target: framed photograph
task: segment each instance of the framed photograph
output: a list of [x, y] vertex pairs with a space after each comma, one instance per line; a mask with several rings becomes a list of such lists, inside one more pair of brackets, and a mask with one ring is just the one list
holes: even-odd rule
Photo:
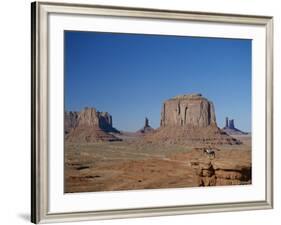
[[268, 16], [223, 14], [203, 12], [192, 12], [110, 6], [33, 2], [32, 7], [32, 177], [31, 221], [35, 223], [122, 218], [260, 209], [272, 209], [273, 203], [273, 18]]

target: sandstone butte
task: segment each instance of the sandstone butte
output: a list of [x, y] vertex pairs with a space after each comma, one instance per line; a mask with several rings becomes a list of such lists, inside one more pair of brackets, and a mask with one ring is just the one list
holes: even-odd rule
[[90, 108], [86, 107], [80, 112], [65, 112], [65, 137], [66, 141], [71, 142], [88, 142], [111, 141], [119, 141], [120, 139], [111, 134], [120, 132], [112, 126], [112, 119], [111, 115], [107, 112], [99, 112], [94, 108]]
[[209, 126], [216, 126], [216, 120], [214, 107], [213, 103], [205, 98], [200, 94], [191, 94], [187, 95], [180, 95], [170, 99], [164, 102], [163, 105], [161, 115], [161, 127], [171, 126], [182, 127], [188, 127], [205, 128]]
[[164, 101], [161, 114], [160, 127], [151, 134], [147, 135], [147, 140], [152, 141], [157, 141], [174, 144], [194, 144], [206, 146], [207, 145], [236, 144], [240, 144], [241, 142], [228, 135], [217, 126], [215, 112], [214, 104], [200, 94], [188, 94], [184, 95], [180, 95]]

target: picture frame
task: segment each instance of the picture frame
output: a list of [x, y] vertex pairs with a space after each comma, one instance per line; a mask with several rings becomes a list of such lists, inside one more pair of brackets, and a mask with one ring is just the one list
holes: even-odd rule
[[[36, 223], [74, 221], [125, 218], [155, 216], [218, 212], [248, 210], [273, 209], [273, 18], [269, 16], [243, 15], [200, 12], [176, 11], [159, 9], [133, 8], [114, 6], [91, 5], [41, 2], [34, 2], [31, 6], [31, 43], [32, 63], [31, 70], [32, 82], [31, 95], [32, 106], [31, 110], [32, 114], [31, 167], [31, 222]], [[261, 35], [265, 39], [263, 55], [264, 63], [263, 79], [264, 91], [261, 95], [264, 100], [264, 122], [264, 128], [262, 132], [265, 146], [259, 147], [262, 155], [264, 155], [264, 180], [262, 180], [262, 198], [229, 202], [218, 202], [191, 204], [176, 204], [156, 206], [120, 207], [122, 208], [93, 210], [91, 208], [78, 210], [52, 210], [50, 206], [52, 199], [52, 193], [56, 191], [50, 183], [53, 159], [49, 149], [60, 149], [55, 141], [50, 142], [51, 129], [52, 125], [50, 118], [52, 113], [53, 103], [50, 96], [53, 90], [51, 77], [50, 60], [55, 56], [50, 49], [51, 43], [51, 27], [57, 22], [49, 17], [56, 14], [62, 22], [64, 20], [63, 16], [70, 17], [72, 22], [81, 23], [78, 18], [80, 16], [89, 18], [96, 16], [114, 19], [118, 18], [159, 22], [166, 21], [172, 24], [193, 22], [198, 27], [205, 23], [209, 24], [229, 26], [234, 25], [238, 31], [240, 27], [248, 26], [258, 28]], [[61, 78], [63, 81], [63, 74], [60, 74]], [[64, 37], [60, 36], [60, 42]], [[110, 204], [110, 200], [104, 204]], [[253, 96], [257, 93], [253, 92]]]

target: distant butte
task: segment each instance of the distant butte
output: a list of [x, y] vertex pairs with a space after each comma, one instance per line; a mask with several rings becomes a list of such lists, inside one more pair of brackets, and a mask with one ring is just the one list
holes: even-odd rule
[[139, 133], [144, 134], [153, 132], [155, 130], [149, 125], [149, 121], [148, 118], [145, 118], [145, 120], [144, 127], [136, 132]]
[[222, 130], [228, 134], [231, 135], [246, 135], [249, 133], [245, 132], [244, 132], [236, 128], [235, 127], [234, 123], [234, 119], [230, 119], [230, 121], [227, 116], [225, 120], [225, 125], [223, 129]]
[[120, 141], [121, 139], [114, 136], [114, 133], [119, 133], [119, 131], [112, 126], [112, 116], [107, 112], [99, 112], [94, 108], [90, 108], [86, 107], [80, 112], [65, 112], [65, 137], [66, 141], [71, 142], [89, 142], [112, 141]]
[[161, 115], [161, 127], [172, 126], [185, 127], [189, 127], [204, 128], [210, 126], [216, 126], [216, 122], [215, 111], [213, 103], [205, 98], [200, 94], [186, 94], [184, 95], [179, 95], [167, 100], [163, 103]]
[[215, 112], [214, 104], [200, 94], [194, 93], [196, 94], [189, 94], [179, 95], [167, 100], [163, 103], [161, 115], [160, 128], [148, 136], [149, 141], [157, 141], [175, 144], [194, 144], [198, 145], [229, 144], [240, 144], [242, 143], [224, 132], [217, 126]]

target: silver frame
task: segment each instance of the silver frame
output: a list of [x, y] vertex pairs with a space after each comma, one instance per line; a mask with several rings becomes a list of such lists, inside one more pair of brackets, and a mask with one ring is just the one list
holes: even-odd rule
[[[32, 48], [32, 110], [32, 142], [31, 188], [31, 222], [36, 223], [75, 221], [105, 219], [141, 217], [201, 213], [247, 210], [268, 209], [273, 208], [273, 17], [265, 16], [240, 15], [198, 12], [174, 11], [158, 9], [138, 8], [129, 8], [112, 6], [90, 5], [57, 3], [37, 2], [31, 3], [31, 22], [32, 32], [31, 36]], [[64, 213], [48, 213], [48, 206], [48, 113], [48, 13], [91, 15], [96, 15], [126, 17], [136, 17], [140, 18], [178, 20], [224, 23], [247, 24], [264, 26], [266, 29], [266, 94], [266, 144], [265, 148], [266, 166], [266, 183], [265, 192], [266, 199], [262, 201], [254, 201], [235, 203], [230, 202], [228, 203], [176, 206], [155, 207], [145, 208], [95, 211]]]

